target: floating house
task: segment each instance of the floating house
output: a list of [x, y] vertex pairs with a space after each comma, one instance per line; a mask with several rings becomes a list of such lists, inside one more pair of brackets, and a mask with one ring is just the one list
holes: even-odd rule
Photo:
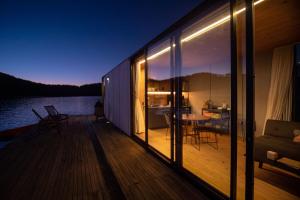
[[300, 1], [296, 0], [210, 0], [201, 4], [102, 77], [104, 101], [104, 111], [106, 119], [134, 139], [155, 156], [204, 190], [219, 199], [299, 199], [300, 163], [300, 48]]

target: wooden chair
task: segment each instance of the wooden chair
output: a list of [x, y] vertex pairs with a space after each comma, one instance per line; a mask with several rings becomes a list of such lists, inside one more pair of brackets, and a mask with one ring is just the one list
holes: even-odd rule
[[[181, 123], [180, 121], [183, 132], [183, 138], [185, 138], [185, 143], [189, 142], [188, 141], [188, 137], [191, 136], [192, 138], [194, 137], [194, 133], [192, 134], [189, 133], [189, 126], [192, 126], [192, 123], [189, 121], [181, 121]], [[184, 114], [189, 115], [187, 114], [191, 114], [191, 109], [190, 107], [188, 108], [181, 108], [181, 112], [182, 116]]]
[[66, 121], [68, 125], [68, 121], [69, 117], [67, 114], [63, 114], [59, 113], [53, 105], [48, 105], [50, 106], [44, 106], [44, 107], [49, 115], [51, 119], [52, 119], [57, 122], [59, 122]]
[[59, 134], [60, 132], [59, 124], [55, 121], [52, 119], [48, 117], [43, 118], [35, 109], [32, 109], [32, 111], [36, 116], [39, 120], [38, 126], [38, 130], [36, 131], [40, 132], [44, 130], [44, 131], [48, 130], [52, 128], [55, 128]]
[[[218, 149], [218, 140], [217, 136], [218, 132], [216, 128], [214, 127], [216, 126], [213, 121], [209, 121], [211, 122], [203, 123], [197, 123], [194, 128], [195, 136], [195, 140], [198, 142], [196, 142], [200, 151], [200, 144], [201, 142], [207, 144], [208, 144], [217, 149]], [[215, 147], [210, 144], [214, 144], [216, 145]], [[213, 135], [213, 138], [211, 138], [211, 135]], [[200, 139], [206, 139], [204, 140], [200, 141], [202, 140]], [[203, 134], [205, 133], [206, 135]]]
[[168, 135], [168, 133], [171, 127], [170, 114], [168, 113], [164, 113], [164, 116], [167, 124], [166, 133], [166, 139]]
[[[209, 122], [210, 123], [199, 124], [195, 127], [195, 131], [199, 136], [197, 137], [199, 142], [199, 146], [200, 146], [200, 142], [201, 134], [206, 133], [208, 134], [207, 139], [204, 143], [206, 143], [213, 147], [213, 148], [218, 149], [218, 134], [229, 134], [230, 132], [230, 112], [224, 112], [226, 113], [221, 113], [220, 117], [216, 118], [211, 118]], [[211, 144], [215, 144], [214, 146]]]

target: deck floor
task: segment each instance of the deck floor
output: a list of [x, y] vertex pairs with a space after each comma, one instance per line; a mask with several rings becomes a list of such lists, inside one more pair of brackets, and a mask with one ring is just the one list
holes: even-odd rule
[[63, 125], [61, 136], [54, 130], [35, 134], [34, 130], [16, 140], [0, 151], [0, 199], [7, 199], [124, 199], [208, 199], [202, 193], [183, 178], [148, 153], [141, 147], [132, 140], [109, 125], [102, 122], [94, 122], [93, 117], [83, 116], [70, 118], [69, 125]]

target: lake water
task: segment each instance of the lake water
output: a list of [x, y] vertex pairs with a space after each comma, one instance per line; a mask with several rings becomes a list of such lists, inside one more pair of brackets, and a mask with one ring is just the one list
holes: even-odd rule
[[0, 100], [0, 131], [20, 127], [27, 125], [33, 124], [38, 122], [38, 118], [34, 114], [31, 109], [35, 109], [42, 117], [48, 116], [43, 106], [48, 105], [54, 105], [59, 112], [62, 113], [72, 115], [86, 115], [94, 113], [94, 106], [97, 100], [98, 100], [102, 97], [93, 96], [91, 97], [50, 97], [28, 98], [24, 98], [10, 99]]

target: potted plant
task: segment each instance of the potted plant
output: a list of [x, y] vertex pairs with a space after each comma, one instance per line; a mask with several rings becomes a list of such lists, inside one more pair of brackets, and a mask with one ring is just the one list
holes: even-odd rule
[[96, 117], [96, 120], [103, 117], [104, 115], [104, 108], [103, 103], [99, 100], [98, 100], [95, 105], [94, 108], [95, 106], [95, 111], [94, 113]]

